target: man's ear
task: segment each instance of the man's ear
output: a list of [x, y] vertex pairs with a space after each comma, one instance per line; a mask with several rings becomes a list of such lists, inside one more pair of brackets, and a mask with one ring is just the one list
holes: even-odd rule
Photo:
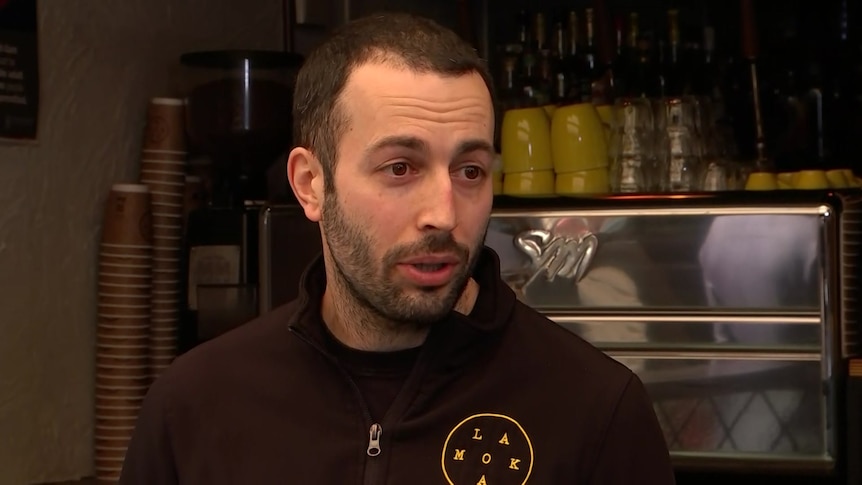
[[287, 161], [287, 176], [292, 189], [298, 201], [303, 208], [307, 219], [319, 223], [323, 201], [323, 171], [320, 163], [316, 156], [308, 149], [301, 147], [296, 147], [290, 151]]

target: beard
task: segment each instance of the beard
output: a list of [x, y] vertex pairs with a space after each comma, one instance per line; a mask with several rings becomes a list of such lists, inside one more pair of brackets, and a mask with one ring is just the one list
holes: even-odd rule
[[[347, 304], [347, 310], [364, 310], [377, 320], [381, 320], [397, 327], [404, 326], [423, 328], [446, 317], [454, 307], [465, 288], [474, 268], [484, 240], [484, 235], [470, 247], [456, 242], [450, 232], [442, 231], [430, 232], [414, 243], [399, 245], [389, 249], [379, 261], [375, 261], [372, 251], [376, 246], [372, 236], [359, 225], [348, 220], [333, 190], [326, 194], [322, 210], [321, 224], [325, 233], [328, 250], [334, 267], [332, 272], [339, 286], [354, 300]], [[408, 287], [397, 282], [395, 278], [398, 262], [410, 257], [431, 253], [449, 253], [458, 256], [458, 265], [451, 280], [441, 287]]]

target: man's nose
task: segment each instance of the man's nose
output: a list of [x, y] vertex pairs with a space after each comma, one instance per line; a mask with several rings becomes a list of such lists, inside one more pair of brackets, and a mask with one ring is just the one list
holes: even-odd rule
[[423, 231], [431, 230], [450, 231], [456, 227], [457, 219], [452, 180], [448, 171], [441, 171], [428, 177], [424, 189], [420, 193], [418, 203], [420, 210], [417, 222], [418, 228]]

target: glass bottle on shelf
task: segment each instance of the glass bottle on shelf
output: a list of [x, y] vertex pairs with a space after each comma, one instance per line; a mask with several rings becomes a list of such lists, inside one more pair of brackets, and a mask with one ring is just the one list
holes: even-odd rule
[[642, 37], [637, 40], [637, 58], [630, 80], [632, 88], [630, 96], [634, 97], [653, 98], [661, 96], [663, 88], [660, 75], [652, 56], [652, 47], [648, 39]]
[[599, 90], [601, 85], [596, 84], [602, 74], [598, 64], [597, 49], [595, 42], [595, 36], [594, 13], [592, 8], [585, 9], [585, 41], [581, 50], [581, 64], [582, 68], [581, 81], [581, 102], [592, 102], [595, 95], [604, 96], [604, 93]]
[[564, 62], [568, 78], [568, 88], [566, 98], [566, 103], [575, 103], [580, 102], [583, 92], [581, 79], [583, 74], [579, 49], [579, 26], [578, 15], [575, 10], [569, 10], [566, 33], [567, 37], [566, 52]]
[[609, 63], [608, 67], [610, 71], [610, 82], [612, 91], [614, 97], [624, 94], [624, 73], [621, 68], [624, 64], [624, 54], [626, 47], [626, 37], [623, 18], [617, 15], [614, 19], [614, 51], [613, 58]]
[[551, 92], [551, 103], [558, 105], [567, 104], [569, 99], [568, 95], [570, 91], [571, 77], [568, 71], [566, 64], [567, 59], [566, 54], [567, 53], [566, 32], [562, 21], [557, 21], [554, 25], [552, 46], [552, 80], [553, 84]]
[[[628, 16], [628, 24], [627, 28], [622, 36], [620, 48], [614, 66], [614, 88], [618, 97], [631, 97], [633, 89], [632, 83], [630, 79], [635, 69], [637, 59], [638, 15], [636, 12], [631, 12]], [[618, 28], [623, 29], [622, 21], [620, 18]]]
[[533, 36], [531, 40], [532, 48], [536, 56], [535, 65], [535, 71], [530, 86], [537, 105], [545, 105], [549, 103], [553, 84], [551, 74], [551, 55], [547, 45], [547, 39], [545, 17], [543, 13], [539, 12], [533, 16]]
[[598, 47], [596, 40], [596, 34], [595, 13], [592, 8], [585, 9], [586, 25], [586, 39], [584, 43], [584, 78], [589, 81], [589, 99], [581, 97], [584, 102], [591, 102], [597, 105], [609, 104], [611, 101], [611, 74], [607, 65], [599, 60]]
[[685, 74], [681, 65], [680, 59], [681, 51], [681, 45], [679, 21], [679, 12], [676, 8], [667, 10], [668, 32], [668, 42], [663, 65], [661, 66], [664, 85], [664, 95], [669, 96], [679, 96], [683, 94], [685, 81], [684, 78]]
[[502, 60], [502, 71], [499, 96], [502, 110], [513, 109], [520, 107], [523, 102], [523, 89], [519, 84], [518, 69], [518, 53], [513, 44], [507, 47]]

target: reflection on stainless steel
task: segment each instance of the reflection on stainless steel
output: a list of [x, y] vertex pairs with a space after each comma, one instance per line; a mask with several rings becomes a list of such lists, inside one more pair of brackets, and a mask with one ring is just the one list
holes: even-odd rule
[[[599, 348], [608, 350], [634, 347], [653, 350], [690, 348], [703, 349], [715, 349], [719, 351], [752, 349], [762, 351], [783, 349], [797, 351], [820, 352], [822, 342], [820, 318], [816, 316], [779, 317], [737, 316], [699, 316], [689, 317], [684, 315], [668, 316], [602, 316], [588, 315], [578, 316], [549, 314], [549, 318], [564, 327], [588, 340]], [[718, 337], [723, 334], [734, 335], [734, 339], [730, 341]], [[752, 331], [753, 328], [767, 328], [773, 331]]]
[[[577, 214], [535, 213], [530, 217], [501, 212], [492, 217], [486, 242], [500, 254], [504, 278], [527, 304], [542, 310], [591, 307], [696, 310], [708, 308], [725, 310], [742, 309], [766, 312], [786, 310], [820, 310], [819, 295], [825, 276], [816, 264], [823, 243], [819, 225], [825, 209], [813, 206], [805, 216], [797, 209], [769, 214], [718, 214], [719, 210], [702, 210], [697, 218], [693, 214], [649, 215], [644, 208], [639, 215], [607, 215], [608, 211], [582, 211]], [[577, 280], [559, 279], [536, 280], [535, 275], [544, 271], [535, 246], [524, 234], [532, 235], [542, 243], [577, 238], [586, 232], [595, 237], [591, 261]], [[557, 228], [577, 225], [577, 236], [566, 236]]]
[[[485, 242], [499, 254], [503, 278], [523, 301], [632, 369], [646, 383], [675, 460], [684, 459], [745, 462], [750, 469], [781, 462], [791, 469], [831, 469], [837, 461], [842, 423], [836, 404], [842, 357], [860, 354], [858, 286], [858, 258], [862, 235], [862, 191], [828, 194], [795, 194], [792, 203], [738, 204], [732, 195], [654, 199], [645, 204], [624, 196], [611, 197], [579, 209], [494, 210]], [[595, 238], [589, 263], [577, 267], [567, 259], [580, 255], [579, 237], [588, 234]], [[548, 249], [568, 263], [551, 264]]]
[[597, 238], [592, 234], [588, 232], [575, 238], [562, 235], [556, 235], [549, 231], [543, 230], [530, 230], [518, 234], [515, 239], [516, 246], [523, 252], [530, 257], [535, 267], [535, 271], [523, 286], [527, 286], [540, 275], [544, 273], [548, 282], [553, 282], [557, 276], [580, 281], [593, 258], [598, 244]]
[[794, 301], [804, 301], [808, 307], [818, 308], [819, 304], [820, 285], [823, 281], [819, 257], [821, 249], [820, 217], [793, 215], [786, 216], [764, 215], [752, 215], [741, 217], [717, 217], [712, 220], [699, 250], [698, 263], [702, 270], [706, 296], [709, 307], [724, 307], [749, 308], [754, 307], [781, 308]]
[[644, 369], [639, 374], [647, 386], [671, 451], [726, 453], [745, 453], [753, 456], [779, 454], [803, 458], [822, 458], [828, 456], [825, 416], [826, 401], [821, 391], [820, 368], [818, 361], [759, 361], [725, 359], [701, 360], [654, 360], [642, 357], [615, 356], [621, 363]]

